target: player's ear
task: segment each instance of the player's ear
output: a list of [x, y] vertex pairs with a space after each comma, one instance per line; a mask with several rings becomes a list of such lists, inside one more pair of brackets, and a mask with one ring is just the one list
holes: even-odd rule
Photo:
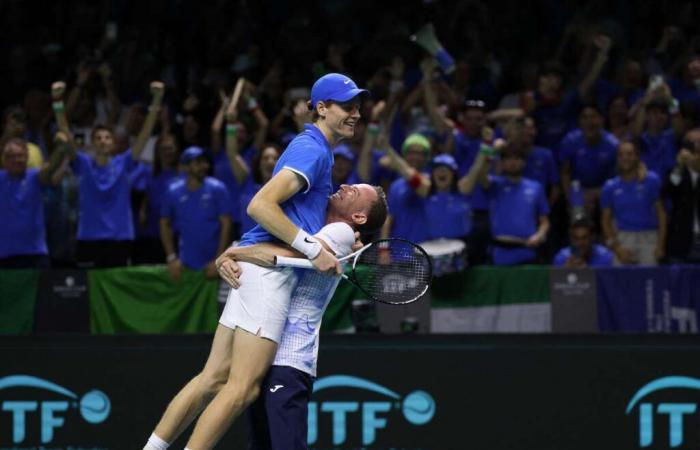
[[320, 118], [325, 118], [325, 117], [327, 113], [327, 105], [322, 101], [318, 101], [316, 107], [316, 111]]
[[366, 214], [361, 212], [357, 212], [357, 213], [352, 214], [352, 219], [354, 224], [358, 225], [362, 225], [366, 223], [368, 218]]

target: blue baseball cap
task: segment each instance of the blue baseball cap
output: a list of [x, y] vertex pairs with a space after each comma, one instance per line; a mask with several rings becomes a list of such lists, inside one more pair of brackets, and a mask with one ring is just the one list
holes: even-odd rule
[[339, 102], [345, 102], [361, 94], [370, 94], [366, 89], [359, 89], [354, 81], [347, 76], [337, 73], [330, 73], [323, 76], [316, 81], [312, 87], [311, 94], [311, 100], [312, 108], [315, 108], [319, 101], [333, 100]]
[[432, 161], [432, 165], [434, 168], [438, 166], [442, 165], [446, 166], [455, 171], [459, 170], [455, 159], [451, 155], [445, 154], [441, 154], [435, 157], [434, 157]]
[[342, 144], [337, 146], [333, 149], [333, 153], [335, 157], [343, 157], [353, 162], [354, 162], [355, 158], [355, 154], [352, 151], [348, 145]]
[[190, 146], [182, 153], [179, 160], [181, 164], [187, 164], [196, 159], [202, 157], [206, 156], [205, 150], [203, 148], [196, 146]]

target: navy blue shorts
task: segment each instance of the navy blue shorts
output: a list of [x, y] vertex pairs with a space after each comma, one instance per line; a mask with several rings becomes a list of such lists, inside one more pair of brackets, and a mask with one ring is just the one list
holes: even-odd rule
[[307, 442], [308, 424], [308, 404], [312, 395], [313, 380], [310, 375], [294, 368], [283, 366], [272, 366], [261, 384], [261, 391], [259, 397], [247, 410], [248, 438], [248, 450], [304, 450], [308, 448]]

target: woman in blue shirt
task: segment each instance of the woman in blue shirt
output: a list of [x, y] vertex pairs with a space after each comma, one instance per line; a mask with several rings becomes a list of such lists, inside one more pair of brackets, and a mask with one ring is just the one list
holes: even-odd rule
[[457, 170], [458, 166], [452, 155], [442, 154], [434, 158], [432, 162], [431, 181], [431, 189], [425, 205], [426, 215], [429, 219], [428, 224], [429, 239], [445, 238], [450, 239], [465, 239], [471, 230], [471, 210], [468, 196], [458, 190]]

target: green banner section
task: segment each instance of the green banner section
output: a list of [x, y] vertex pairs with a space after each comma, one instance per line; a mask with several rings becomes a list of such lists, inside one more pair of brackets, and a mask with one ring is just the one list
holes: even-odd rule
[[431, 286], [432, 294], [432, 307], [440, 308], [445, 307], [468, 307], [549, 302], [549, 267], [545, 266], [499, 267], [477, 266], [465, 271], [434, 279]]
[[202, 272], [184, 270], [181, 282], [175, 283], [170, 277], [166, 269], [161, 266], [89, 270], [90, 323], [91, 331], [98, 334], [131, 333], [191, 333], [214, 332], [218, 321], [217, 298], [218, 281], [206, 279]]
[[0, 334], [31, 334], [34, 326], [34, 316], [40, 271], [34, 270], [1, 270], [0, 275]]

